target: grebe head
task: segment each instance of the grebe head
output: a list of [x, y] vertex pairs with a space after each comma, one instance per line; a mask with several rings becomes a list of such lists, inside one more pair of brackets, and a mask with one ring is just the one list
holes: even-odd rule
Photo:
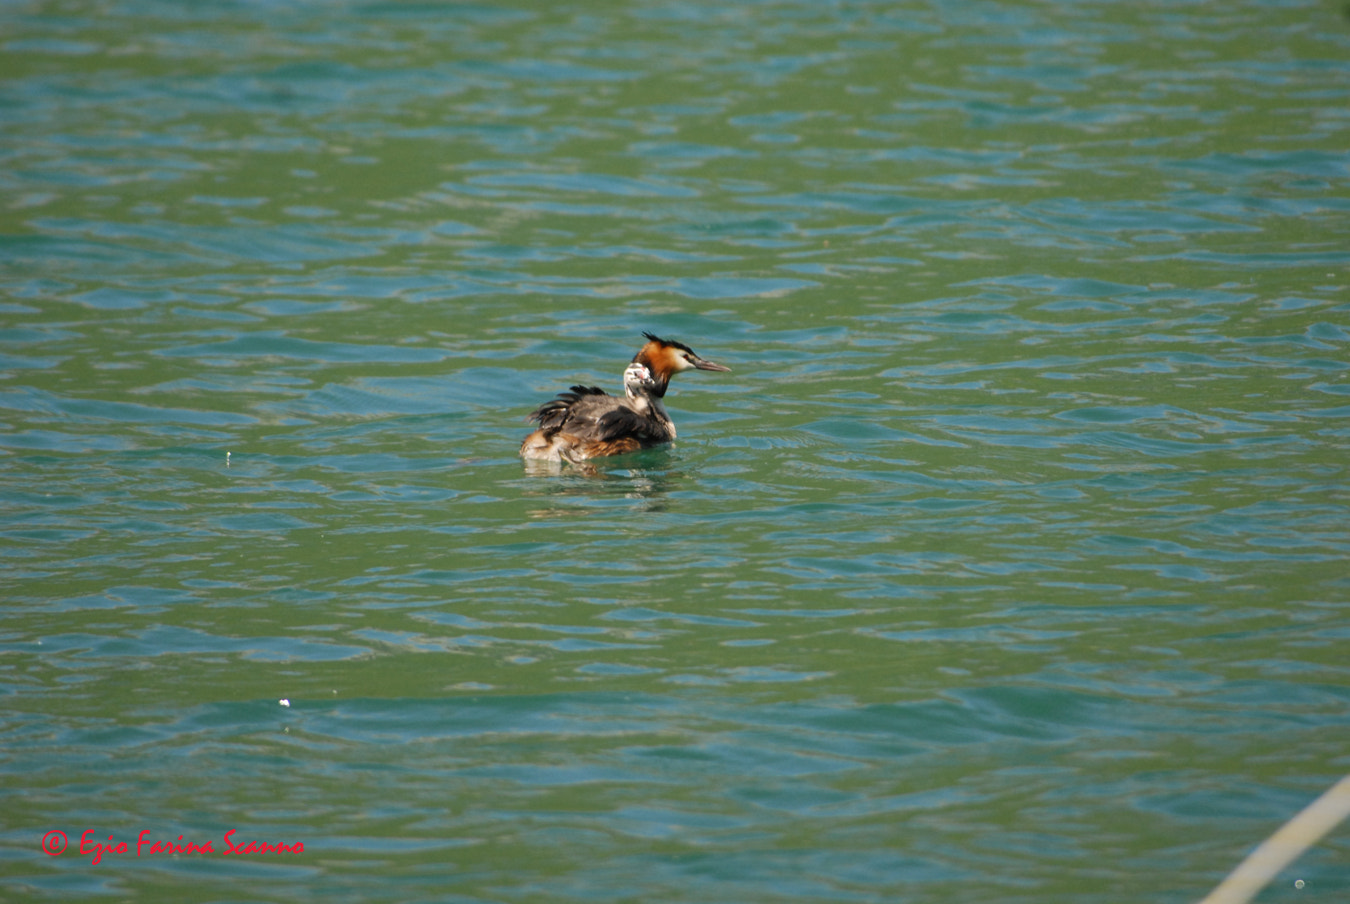
[[730, 368], [702, 358], [689, 347], [679, 342], [662, 339], [648, 332], [643, 332], [647, 342], [634, 357], [633, 362], [645, 365], [650, 372], [655, 385], [651, 391], [658, 397], [663, 396], [670, 379], [677, 373], [692, 369], [723, 372], [729, 372]]

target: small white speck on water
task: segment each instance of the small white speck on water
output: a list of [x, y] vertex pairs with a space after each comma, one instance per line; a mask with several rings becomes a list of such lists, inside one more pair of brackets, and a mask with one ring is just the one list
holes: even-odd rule
[[290, 702], [288, 698], [283, 698], [279, 700], [279, 704], [284, 707], [290, 707]]
[[1300, 879], [1296, 879], [1293, 886], [1297, 889], [1301, 889], [1304, 888], [1305, 884], [1304, 880]]
[[227, 451], [226, 456], [226, 465], [229, 469], [231, 462], [231, 452]]

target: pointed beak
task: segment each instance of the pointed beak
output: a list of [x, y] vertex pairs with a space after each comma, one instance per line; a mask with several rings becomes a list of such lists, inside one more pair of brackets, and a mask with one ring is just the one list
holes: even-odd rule
[[696, 358], [693, 363], [696, 369], [703, 370], [721, 372], [730, 372], [731, 368], [700, 358]]

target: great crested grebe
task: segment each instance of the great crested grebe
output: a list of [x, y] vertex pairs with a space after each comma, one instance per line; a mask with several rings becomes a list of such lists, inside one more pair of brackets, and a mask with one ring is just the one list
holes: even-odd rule
[[730, 368], [701, 358], [686, 345], [643, 332], [647, 341], [634, 357], [624, 373], [625, 398], [612, 397], [600, 388], [577, 385], [542, 405], [528, 416], [528, 420], [538, 422], [539, 428], [526, 437], [520, 449], [521, 456], [531, 460], [580, 462], [592, 458], [630, 452], [671, 441], [676, 435], [676, 430], [662, 402], [670, 380], [676, 373], [692, 369], [729, 372]]

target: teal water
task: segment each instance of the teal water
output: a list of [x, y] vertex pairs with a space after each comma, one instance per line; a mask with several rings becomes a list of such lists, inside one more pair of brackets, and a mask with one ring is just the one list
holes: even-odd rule
[[[1336, 2], [634, 3], [451, 5], [386, 2], [70, 2], [0, 6], [0, 880], [7, 900], [290, 901], [1185, 902], [1198, 900], [1253, 846], [1350, 768], [1350, 358], [1350, 20]], [[575, 381], [616, 388], [644, 329], [681, 340], [734, 372], [680, 376], [667, 400], [681, 433], [675, 446], [603, 462], [596, 473], [531, 471], [515, 456], [528, 410]], [[1339, 902], [1350, 889], [1350, 832], [1343, 826], [1276, 880], [1260, 901]], [[213, 847], [213, 853], [135, 853], [138, 835]], [[304, 852], [219, 856], [232, 839], [304, 846]], [[78, 853], [81, 834], [128, 850]], [[63, 856], [41, 850], [51, 830], [67, 833]]]

